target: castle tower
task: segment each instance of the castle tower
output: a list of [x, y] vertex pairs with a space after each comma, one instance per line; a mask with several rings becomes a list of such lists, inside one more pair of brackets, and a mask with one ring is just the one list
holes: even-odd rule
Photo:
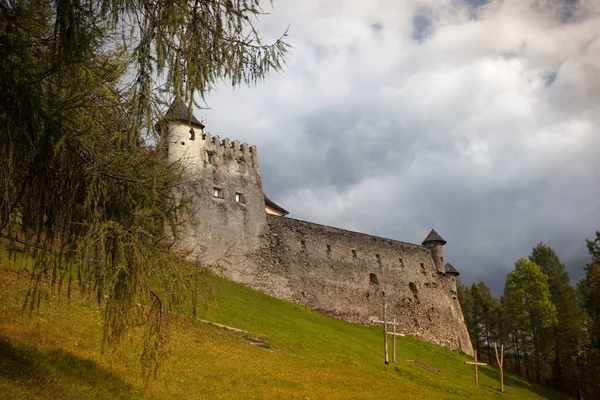
[[453, 297], [454, 298], [456, 298], [457, 294], [457, 290], [456, 279], [460, 274], [449, 262], [445, 266], [445, 274], [449, 283], [450, 290]]
[[[265, 202], [258, 165], [258, 153], [256, 147], [225, 138], [223, 140], [204, 131], [204, 125], [193, 116], [185, 105], [174, 102], [159, 123], [159, 127], [165, 136], [168, 149], [168, 162], [182, 162], [196, 190], [189, 219], [185, 225], [185, 231], [180, 242], [183, 249], [191, 252], [190, 258], [209, 264], [217, 262], [230, 263], [242, 268], [245, 255], [254, 251], [259, 247], [261, 235], [266, 232], [267, 224], [265, 209]], [[228, 278], [236, 280], [235, 271], [231, 268]]]
[[200, 164], [201, 152], [201, 140], [203, 133], [204, 125], [192, 114], [187, 106], [181, 102], [174, 101], [163, 117], [160, 124], [167, 136], [166, 140], [168, 148], [168, 161], [173, 162], [181, 160], [190, 165], [195, 165]]
[[433, 228], [429, 234], [421, 244], [425, 246], [430, 249], [433, 257], [436, 269], [439, 273], [444, 274], [445, 272], [443, 253], [443, 246], [447, 243]]

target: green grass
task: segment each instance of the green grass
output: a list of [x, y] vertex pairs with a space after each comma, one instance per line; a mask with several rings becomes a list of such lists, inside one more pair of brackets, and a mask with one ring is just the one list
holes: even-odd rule
[[[28, 286], [27, 272], [19, 270], [28, 257], [9, 262], [5, 250], [0, 252], [0, 398], [17, 399], [67, 399], [163, 398], [188, 399], [437, 399], [515, 399], [568, 398], [556, 392], [509, 375], [505, 376], [506, 394], [499, 393], [498, 371], [490, 367], [480, 368], [480, 388], [473, 387], [473, 367], [463, 365], [468, 357], [408, 336], [399, 339], [397, 364], [383, 365], [381, 328], [361, 326], [330, 318], [292, 303], [281, 301], [220, 278], [211, 277], [215, 300], [200, 311], [199, 317], [252, 332], [250, 336], [191, 320], [179, 320], [172, 337], [172, 350], [168, 365], [161, 370], [160, 376], [146, 387], [131, 351], [137, 345], [135, 340], [127, 340], [118, 351], [101, 352], [101, 314], [92, 300], [76, 295], [70, 301], [51, 299], [30, 317], [21, 313], [22, 302]], [[440, 377], [404, 359], [417, 359], [440, 371]]]

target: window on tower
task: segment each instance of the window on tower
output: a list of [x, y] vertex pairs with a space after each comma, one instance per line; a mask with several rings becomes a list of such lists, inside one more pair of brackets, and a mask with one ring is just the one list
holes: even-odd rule
[[235, 194], [235, 200], [237, 203], [244, 204], [246, 203], [245, 198], [243, 193], [239, 193], [239, 192]]
[[213, 197], [218, 198], [223, 198], [223, 191], [222, 189], [217, 187], [213, 187]]
[[195, 132], [191, 127], [188, 133], [188, 139], [192, 141], [195, 141]]

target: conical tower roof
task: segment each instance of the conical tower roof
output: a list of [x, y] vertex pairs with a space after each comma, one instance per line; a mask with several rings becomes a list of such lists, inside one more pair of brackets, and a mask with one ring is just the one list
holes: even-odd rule
[[449, 263], [448, 262], [445, 266], [445, 273], [453, 274], [457, 276], [461, 274]]
[[444, 245], [447, 243], [433, 228], [426, 238], [422, 243], [422, 245], [424, 245], [429, 242], [441, 242], [443, 246]]
[[189, 125], [199, 127], [200, 129], [204, 129], [204, 125], [192, 114], [191, 114], [189, 109], [184, 103], [180, 101], [174, 100], [168, 110], [163, 117], [163, 120], [180, 121], [185, 123]]

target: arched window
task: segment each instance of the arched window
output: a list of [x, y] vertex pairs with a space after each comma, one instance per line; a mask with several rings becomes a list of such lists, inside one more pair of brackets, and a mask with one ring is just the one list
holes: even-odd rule
[[195, 132], [191, 127], [188, 134], [188, 139], [192, 141], [195, 141]]
[[376, 274], [372, 273], [369, 274], [370, 283], [378, 285], [379, 284], [378, 279]]

